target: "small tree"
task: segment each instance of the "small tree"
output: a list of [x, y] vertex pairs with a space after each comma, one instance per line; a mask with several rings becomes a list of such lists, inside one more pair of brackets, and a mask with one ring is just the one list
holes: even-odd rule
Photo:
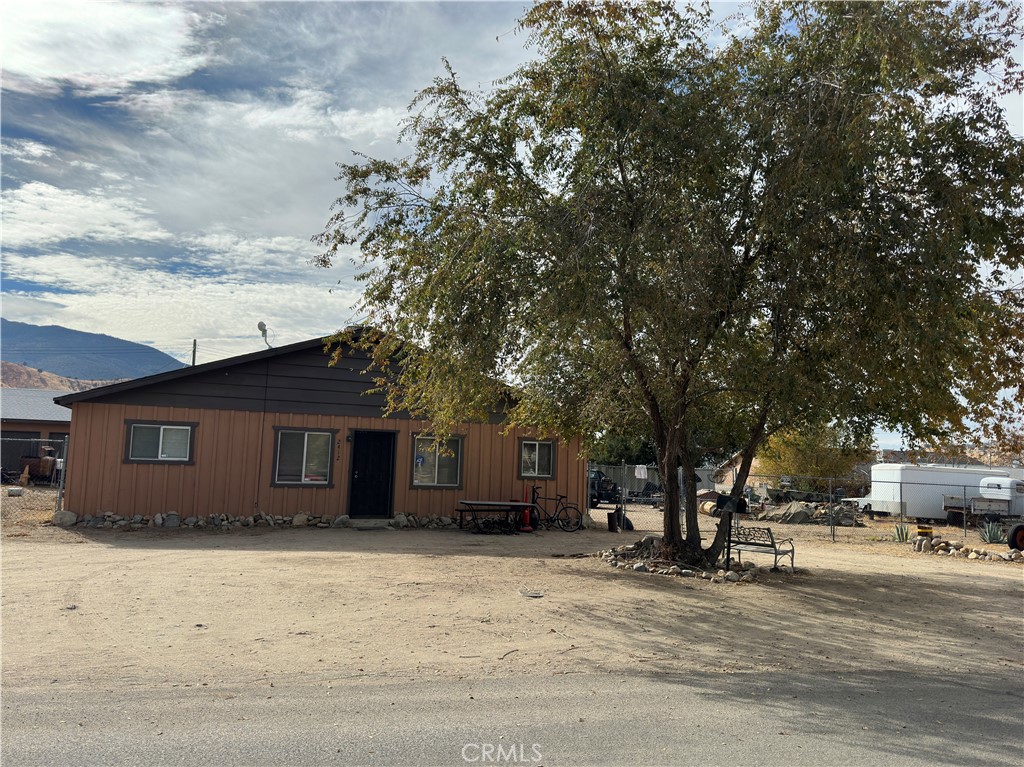
[[873, 450], [869, 439], [844, 433], [833, 425], [824, 424], [799, 430], [785, 429], [774, 434], [763, 443], [758, 452], [761, 473], [772, 475], [801, 475], [807, 477], [824, 478], [824, 481], [808, 480], [801, 489], [823, 492], [829, 490], [827, 478], [847, 478], [851, 476], [856, 466], [872, 460]]
[[[1022, 144], [1009, 131], [996, 97], [1022, 83], [1011, 54], [1018, 32], [1019, 7], [990, 0], [964, 3], [797, 3], [757, 5], [744, 30], [718, 47], [709, 11], [666, 3], [540, 2], [520, 22], [537, 55], [484, 95], [465, 90], [451, 68], [417, 96], [405, 132], [412, 153], [395, 162], [363, 158], [339, 168], [346, 191], [318, 241], [327, 265], [347, 246], [358, 245], [364, 257], [365, 310], [376, 333], [362, 334], [361, 343], [373, 351], [391, 407], [429, 416], [440, 431], [486, 412], [515, 388], [507, 419], [559, 434], [640, 433], [654, 442], [662, 476], [690, 475], [709, 444], [743, 450], [735, 492], [741, 491], [758, 445], [773, 432], [828, 420], [865, 434], [876, 420], [925, 437], [957, 428], [968, 411], [1020, 374], [1021, 338], [1008, 338], [1004, 353], [1018, 361], [1015, 371], [978, 364], [979, 350], [1022, 316], [1005, 291], [1004, 273], [1022, 265]], [[694, 485], [665, 482], [665, 552], [695, 561], [717, 559], [725, 541], [725, 525], [702, 551]]]

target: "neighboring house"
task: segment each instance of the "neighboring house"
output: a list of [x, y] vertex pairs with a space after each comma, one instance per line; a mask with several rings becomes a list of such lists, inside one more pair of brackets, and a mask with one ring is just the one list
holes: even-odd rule
[[577, 441], [539, 440], [518, 429], [503, 437], [501, 422], [465, 424], [439, 451], [428, 422], [397, 415], [383, 418], [384, 395], [366, 393], [372, 387], [365, 353], [347, 354], [332, 368], [319, 339], [61, 396], [54, 401], [71, 409], [73, 422], [67, 472], [65, 508], [82, 516], [110, 512], [124, 516], [176, 512], [181, 516], [269, 514], [283, 516], [304, 512], [312, 515], [386, 519], [399, 512], [419, 516], [454, 516], [461, 499], [505, 501], [527, 498], [530, 485], [541, 485], [543, 495], [565, 494], [583, 509], [586, 501], [586, 463], [580, 460]]
[[[38, 461], [49, 454], [56, 458], [61, 458], [64, 440], [70, 433], [71, 412], [55, 403], [53, 398], [70, 392], [36, 389], [0, 388], [0, 468], [4, 481], [15, 481], [26, 466], [30, 466], [33, 475], [37, 475]], [[43, 448], [52, 446], [52, 451]]]

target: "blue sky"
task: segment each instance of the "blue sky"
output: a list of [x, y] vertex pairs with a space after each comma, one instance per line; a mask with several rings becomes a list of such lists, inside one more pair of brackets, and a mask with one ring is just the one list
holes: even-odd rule
[[[353, 150], [388, 158], [405, 150], [395, 141], [409, 101], [449, 60], [466, 85], [485, 87], [526, 59], [522, 37], [514, 32], [525, 2], [395, 3], [186, 3], [58, 2], [7, 0], [2, 7], [3, 315], [9, 319], [103, 333], [152, 345], [187, 362], [196, 338], [199, 363], [264, 348], [256, 323], [267, 322], [271, 344], [281, 345], [328, 333], [354, 320], [358, 291], [351, 262], [324, 271], [308, 263], [317, 250], [309, 238], [321, 230], [341, 189], [334, 179], [336, 162], [351, 159]], [[1019, 96], [1006, 104], [1019, 135], [1024, 109]], [[719, 3], [715, 12], [724, 17], [738, 6]]]
[[271, 344], [280, 345], [328, 333], [351, 321], [358, 294], [349, 262], [324, 271], [308, 264], [317, 251], [309, 238], [322, 229], [340, 187], [334, 180], [336, 162], [350, 159], [354, 150], [382, 157], [396, 156], [399, 125], [416, 90], [442, 71], [441, 56], [448, 56], [466, 83], [483, 86], [511, 70], [527, 56], [514, 29], [524, 3], [97, 3], [5, 2], [3, 9], [3, 315], [9, 319], [103, 333], [152, 345], [187, 361], [195, 337], [200, 362], [264, 348], [256, 326], [262, 319], [269, 327]]

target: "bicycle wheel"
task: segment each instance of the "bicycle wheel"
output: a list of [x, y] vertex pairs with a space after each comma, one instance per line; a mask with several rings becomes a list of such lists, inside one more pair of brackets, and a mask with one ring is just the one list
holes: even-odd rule
[[537, 529], [549, 529], [556, 525], [556, 519], [544, 508], [537, 503], [535, 507], [537, 510]]
[[579, 530], [582, 526], [583, 521], [582, 514], [577, 506], [573, 504], [566, 504], [559, 512], [557, 518], [557, 522], [562, 531], [571, 532]]

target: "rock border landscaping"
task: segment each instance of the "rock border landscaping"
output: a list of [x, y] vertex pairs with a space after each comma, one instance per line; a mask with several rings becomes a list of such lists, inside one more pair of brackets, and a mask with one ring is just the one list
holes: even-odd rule
[[[598, 552], [598, 556], [614, 568], [640, 573], [709, 580], [715, 583], [755, 583], [759, 575], [772, 572], [771, 568], [750, 563], [732, 562], [729, 570], [719, 569], [712, 571], [688, 568], [679, 563], [657, 558], [661, 543], [661, 536], [648, 535], [634, 543]], [[908, 541], [915, 551], [936, 555], [973, 560], [1024, 563], [1024, 554], [1014, 548], [1004, 552], [991, 551], [981, 547], [967, 545], [963, 542], [936, 537], [917, 536]], [[780, 566], [776, 572], [792, 575], [797, 571], [787, 566]]]
[[420, 517], [400, 513], [389, 519], [351, 518], [347, 515], [333, 516], [314, 515], [302, 512], [291, 516], [271, 515], [261, 513], [253, 515], [226, 515], [188, 516], [183, 519], [175, 510], [149, 516], [137, 515], [126, 517], [107, 512], [80, 516], [70, 511], [62, 511], [54, 515], [52, 524], [61, 527], [82, 527], [96, 529], [138, 530], [145, 528], [173, 529], [178, 528], [207, 529], [220, 529], [264, 527], [273, 528], [358, 528], [362, 527], [392, 529], [412, 528], [431, 529], [449, 529], [458, 527], [457, 520], [447, 516], [433, 517]]
[[[751, 562], [742, 563], [734, 561], [728, 571], [724, 569], [703, 570], [686, 567], [678, 563], [656, 558], [655, 553], [660, 549], [662, 537], [654, 535], [648, 535], [634, 543], [598, 552], [598, 556], [616, 569], [658, 575], [709, 580], [713, 583], [755, 583], [759, 575], [771, 572], [770, 568], [757, 565]], [[795, 571], [791, 567], [783, 566], [778, 568], [778, 572], [792, 575]]]
[[[178, 512], [172, 510], [150, 516], [138, 515], [127, 517], [108, 512], [80, 516], [74, 512], [64, 511], [55, 513], [50, 524], [61, 527], [79, 527], [138, 530], [144, 528], [192, 528], [299, 527], [330, 528], [346, 527], [357, 528], [424, 529], [459, 529], [458, 521], [455, 517], [443, 516], [418, 516], [399, 512], [392, 518], [351, 518], [347, 515], [334, 516], [310, 514], [302, 511], [294, 515], [271, 515], [260, 513], [253, 515], [225, 515], [189, 516], [182, 519]], [[583, 527], [588, 528], [592, 524], [585, 514]]]
[[923, 536], [919, 535], [909, 539], [908, 543], [915, 552], [955, 558], [965, 558], [969, 560], [1018, 562], [1024, 562], [1024, 553], [1016, 549], [1011, 549], [1001, 552], [992, 551], [983, 547], [967, 545], [962, 540], [948, 539], [938, 536]]

